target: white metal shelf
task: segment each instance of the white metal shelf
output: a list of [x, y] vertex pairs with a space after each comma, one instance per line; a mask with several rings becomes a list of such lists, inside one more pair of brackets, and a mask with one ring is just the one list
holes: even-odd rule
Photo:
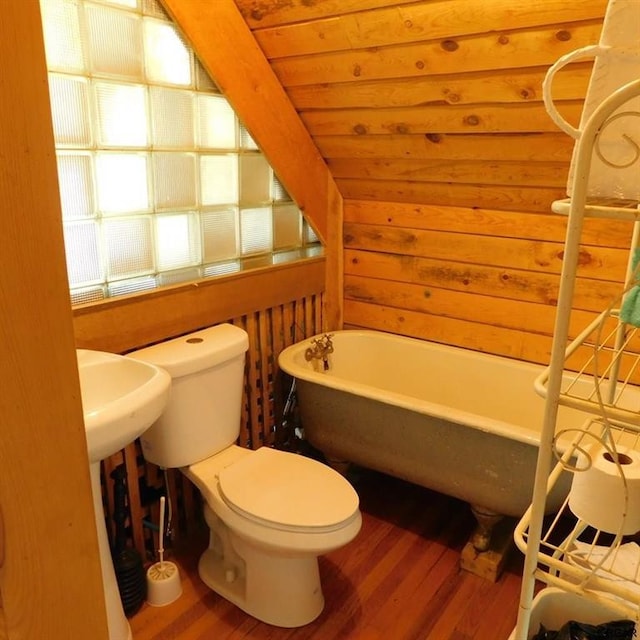
[[[626, 618], [638, 620], [640, 603], [640, 547], [634, 537], [608, 533], [593, 528], [572, 514], [568, 497], [556, 515], [547, 518], [541, 535], [537, 553], [538, 566], [535, 572], [535, 578], [547, 584], [608, 605]], [[549, 491], [553, 487], [562, 473], [574, 468], [577, 452], [587, 446], [586, 441], [591, 438], [598, 440], [604, 438], [620, 449], [640, 449], [640, 432], [619, 427], [613, 427], [596, 418], [587, 420], [570, 444], [564, 448], [561, 456], [549, 477]], [[530, 508], [517, 525], [514, 535], [514, 539], [519, 549], [526, 553], [529, 545], [529, 528], [532, 520]]]
[[[546, 399], [532, 503], [516, 528], [513, 538], [525, 557], [518, 621], [512, 639], [527, 640], [538, 629], [530, 629], [532, 603], [537, 580], [607, 606], [629, 619], [640, 621], [640, 547], [636, 549], [640, 534], [624, 537], [623, 532], [636, 526], [635, 520], [628, 520], [626, 506], [621, 512], [622, 523], [615, 534], [598, 531], [574, 515], [569, 505], [571, 493], [559, 513], [549, 521], [545, 508], [548, 495], [563, 473], [581, 473], [578, 462], [588, 460], [586, 443], [595, 441], [607, 447], [622, 479], [624, 505], [629, 505], [628, 483], [617, 452], [624, 447], [640, 452], [640, 338], [637, 327], [622, 321], [620, 312], [632, 288], [638, 286], [637, 252], [640, 236], [640, 208], [637, 200], [595, 199], [589, 194], [588, 184], [593, 154], [602, 157], [599, 135], [614, 120], [620, 123], [621, 108], [632, 123], [623, 136], [635, 151], [635, 159], [623, 167], [637, 166], [640, 181], [639, 109], [630, 110], [630, 103], [640, 97], [640, 83], [638, 79], [615, 91], [599, 105], [578, 133], [574, 154], [575, 170], [570, 198], [555, 202], [551, 210], [568, 217], [553, 344], [549, 366], [536, 380], [536, 391]], [[574, 339], [569, 339], [576, 275], [580, 258], [583, 222], [586, 217], [631, 221], [630, 252], [626, 280], [617, 299]], [[585, 423], [581, 429], [565, 431], [558, 421], [558, 409], [562, 404], [585, 412]], [[629, 553], [638, 551], [632, 562], [630, 571]]]
[[[631, 430], [640, 430], [640, 389], [637, 385], [640, 380], [640, 337], [639, 328], [620, 322], [618, 309], [608, 309], [600, 314], [577, 338], [570, 343], [565, 352], [566, 361], [577, 363], [572, 370], [565, 366], [557, 403], [564, 405], [601, 417], [615, 425], [622, 425]], [[535, 381], [535, 390], [544, 398], [548, 397], [547, 389], [551, 368], [547, 367]]]
[[[587, 198], [584, 208], [584, 217], [615, 219], [630, 221], [640, 220], [640, 202], [636, 200], [626, 200], [611, 198]], [[552, 203], [552, 211], [559, 214], [565, 215], [569, 215], [571, 208], [571, 198], [566, 198]]]

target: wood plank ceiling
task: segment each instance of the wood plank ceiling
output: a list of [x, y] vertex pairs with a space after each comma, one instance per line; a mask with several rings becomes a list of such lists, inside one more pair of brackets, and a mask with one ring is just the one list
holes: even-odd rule
[[[607, 0], [538, 0], [424, 0], [416, 2], [397, 0], [234, 0], [326, 162], [345, 199], [405, 202], [537, 212], [548, 211], [549, 202], [562, 196], [573, 141], [558, 131], [543, 107], [541, 83], [548, 67], [565, 53], [598, 41]], [[576, 124], [589, 77], [590, 63], [578, 63], [559, 75], [553, 91], [562, 114]]]

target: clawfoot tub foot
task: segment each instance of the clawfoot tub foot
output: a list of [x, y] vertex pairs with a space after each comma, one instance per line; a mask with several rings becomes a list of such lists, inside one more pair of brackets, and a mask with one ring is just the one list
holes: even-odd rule
[[478, 505], [470, 505], [472, 512], [478, 523], [470, 541], [474, 548], [479, 552], [483, 552], [488, 550], [490, 546], [491, 538], [494, 528], [498, 522], [502, 520], [503, 516], [490, 510]]
[[482, 506], [473, 504], [471, 509], [478, 523], [474, 532], [462, 550], [460, 560], [461, 568], [483, 578], [493, 582], [497, 581], [502, 572], [513, 544], [513, 519], [505, 517]]

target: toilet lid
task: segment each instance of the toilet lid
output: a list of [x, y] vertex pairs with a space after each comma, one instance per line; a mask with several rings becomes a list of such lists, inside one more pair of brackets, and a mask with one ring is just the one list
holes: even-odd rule
[[219, 474], [220, 494], [230, 508], [247, 518], [275, 528], [287, 530], [311, 529], [325, 531], [336, 530], [358, 513], [359, 498], [352, 486], [338, 473], [320, 462], [296, 454], [283, 452], [267, 447], [262, 447], [222, 470]]

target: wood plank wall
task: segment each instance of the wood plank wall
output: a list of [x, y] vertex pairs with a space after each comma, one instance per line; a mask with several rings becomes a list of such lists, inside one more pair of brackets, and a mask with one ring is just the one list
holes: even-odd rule
[[[504, 211], [361, 201], [349, 201], [345, 209], [345, 316], [349, 325], [379, 329], [544, 364], [549, 360], [562, 262], [565, 219], [552, 214], [520, 213]], [[590, 220], [586, 225], [585, 238], [588, 243], [582, 247], [571, 330], [573, 338], [619, 295], [627, 263], [630, 228], [629, 224]]]
[[[447, 0], [412, 2], [393, 0], [292, 2], [288, 3], [235, 0], [257, 40], [324, 157], [345, 199], [406, 202], [542, 212], [563, 189], [572, 144], [549, 119], [542, 102], [541, 83], [547, 68], [562, 55], [598, 40], [607, 0], [543, 0], [535, 4], [525, 0]], [[589, 65], [585, 62], [558, 76], [554, 93], [564, 115], [576, 123], [588, 80]]]
[[[280, 2], [235, 1], [321, 152], [344, 198], [344, 326], [382, 329], [535, 362], [548, 363], [562, 258], [565, 220], [549, 212], [552, 201], [564, 197], [573, 141], [557, 129], [544, 108], [541, 84], [548, 67], [566, 53], [598, 41], [607, 1], [529, 0], [437, 0], [405, 2], [396, 0], [328, 0]], [[587, 226], [578, 283], [574, 335], [618, 293], [625, 272], [631, 229], [623, 223], [590, 221]], [[557, 75], [553, 93], [561, 113], [574, 125], [578, 122], [590, 72], [590, 63], [579, 63]]]

